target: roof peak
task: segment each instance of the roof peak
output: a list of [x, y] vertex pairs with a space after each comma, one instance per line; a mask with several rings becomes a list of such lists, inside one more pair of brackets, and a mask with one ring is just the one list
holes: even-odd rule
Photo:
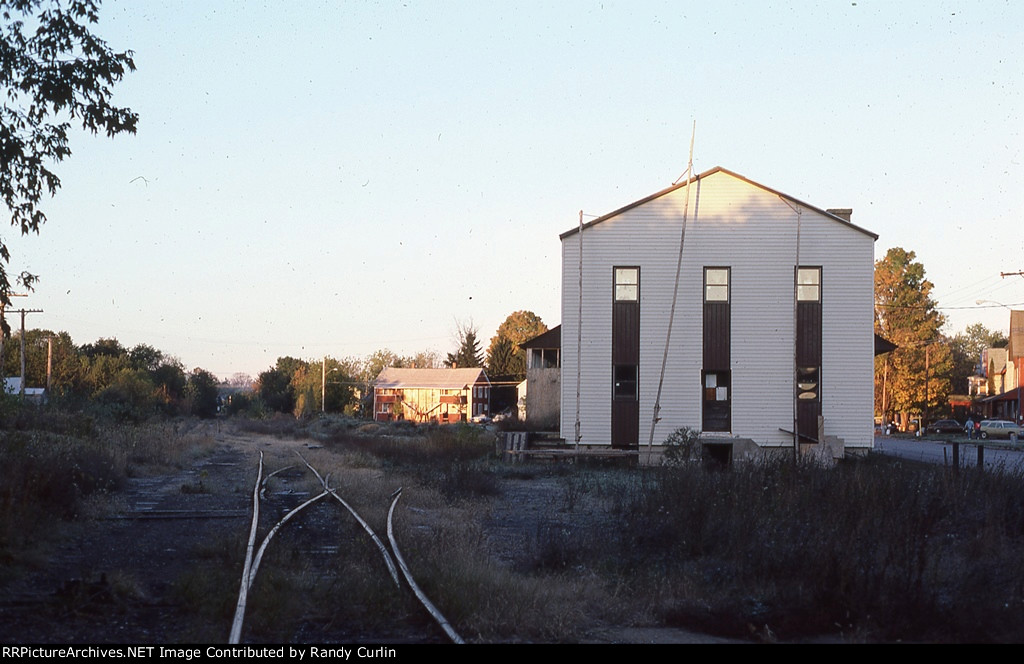
[[807, 203], [792, 196], [767, 186], [721, 166], [716, 166], [699, 174], [693, 175], [685, 180], [640, 199], [565, 232], [559, 236], [562, 240], [582, 230], [589, 228], [639, 206], [673, 192], [717, 173], [725, 174], [799, 205], [816, 211], [832, 218], [853, 229], [868, 235], [877, 241], [878, 235], [868, 230], [855, 225], [850, 220], [836, 213], [841, 212], [847, 212], [852, 216], [852, 208], [838, 208], [827, 210]]

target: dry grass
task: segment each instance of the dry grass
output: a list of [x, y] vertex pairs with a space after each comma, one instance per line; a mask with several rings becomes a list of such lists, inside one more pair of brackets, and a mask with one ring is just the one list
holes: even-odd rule
[[1015, 474], [965, 472], [955, 475], [941, 468], [909, 468], [899, 464], [859, 462], [830, 470], [786, 464], [752, 466], [728, 472], [711, 472], [698, 468], [650, 471], [637, 477], [637, 490], [625, 493], [616, 509], [626, 526], [605, 548], [608, 555], [621, 557], [623, 566], [643, 570], [636, 581], [652, 592], [669, 590], [660, 614], [664, 621], [740, 636], [752, 626], [768, 624], [776, 634], [790, 638], [839, 629], [885, 639], [1016, 641], [1024, 637], [1017, 615], [1024, 606], [1024, 572], [1010, 563], [1024, 552], [1024, 479]]
[[[287, 444], [292, 426], [305, 444], [295, 445], [384, 539], [391, 493], [403, 487], [395, 524], [398, 542], [421, 587], [467, 640], [482, 642], [573, 642], [587, 639], [591, 627], [606, 625], [680, 626], [735, 638], [799, 639], [826, 632], [855, 640], [1024, 641], [1020, 618], [1024, 605], [1024, 478], [1017, 474], [921, 467], [872, 459], [828, 469], [788, 464], [751, 465], [720, 472], [689, 463], [670, 468], [620, 468], [536, 465], [506, 466], [493, 456], [493, 442], [477, 428], [366, 427], [326, 417], [324, 421], [276, 423], [274, 434]], [[395, 589], [376, 548], [351, 516], [332, 500], [324, 500], [290, 523], [272, 544], [254, 588], [245, 638], [256, 641], [353, 640], [391, 633], [425, 641], [444, 638], [407, 591]], [[56, 432], [5, 432], [0, 461], [13, 470], [0, 478], [0, 536], [44, 513], [83, 515], [88, 496], [115, 490], [125, 474], [182, 465], [214, 445], [208, 429], [167, 423], [147, 427], [99, 429], [84, 438]], [[189, 637], [200, 641], [223, 640], [233, 612], [246, 534], [241, 528], [203, 543], [201, 562], [175, 581], [176, 597], [208, 625]], [[320, 492], [320, 484], [284, 444], [268, 456], [268, 472], [293, 463], [297, 469], [271, 480], [270, 491]], [[47, 489], [50, 475], [75, 477], [76, 494]], [[496, 547], [495, 536], [518, 536], [515, 547]], [[512, 483], [521, 505], [504, 506]], [[123, 594], [131, 596], [132, 579], [125, 579]]]
[[44, 411], [32, 411], [30, 430], [0, 429], [0, 466], [5, 470], [0, 476], [0, 557], [18, 558], [29, 543], [40, 540], [56, 521], [97, 517], [105, 511], [110, 496], [123, 486], [126, 478], [134, 475], [163, 472], [168, 468], [182, 468], [213, 450], [215, 443], [212, 436], [193, 422], [184, 421], [139, 425], [97, 425], [90, 420], [88, 428], [81, 424], [81, 419], [57, 412], [48, 417]]

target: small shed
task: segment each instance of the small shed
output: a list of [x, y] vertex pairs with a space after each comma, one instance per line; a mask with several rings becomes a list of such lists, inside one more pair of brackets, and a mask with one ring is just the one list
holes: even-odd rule
[[482, 368], [429, 369], [389, 367], [381, 371], [374, 384], [374, 420], [381, 421], [407, 420], [417, 422], [429, 422], [446, 423], [463, 422], [478, 416], [489, 416], [491, 384]]

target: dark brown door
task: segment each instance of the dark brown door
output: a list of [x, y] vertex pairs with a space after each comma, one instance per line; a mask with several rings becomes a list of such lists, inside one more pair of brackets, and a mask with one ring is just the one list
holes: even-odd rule
[[638, 366], [633, 364], [614, 365], [613, 372], [612, 425], [611, 429], [612, 441], [612, 446], [618, 448], [626, 448], [637, 447], [639, 443], [639, 405], [637, 396], [638, 390]]

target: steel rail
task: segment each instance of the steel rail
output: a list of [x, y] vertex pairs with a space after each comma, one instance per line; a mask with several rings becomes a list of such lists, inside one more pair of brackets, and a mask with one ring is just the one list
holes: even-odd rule
[[318, 479], [321, 483], [325, 491], [329, 493], [346, 508], [362, 527], [371, 538], [381, 553], [391, 575], [396, 587], [401, 587], [400, 581], [395, 563], [387, 549], [380, 538], [372, 528], [341, 496], [337, 494], [336, 490], [329, 487], [326, 479], [320, 475], [318, 471], [297, 451], [295, 453]]
[[[264, 554], [271, 540], [284, 524], [303, 509], [328, 495], [329, 491], [325, 491], [320, 494], [307, 500], [284, 515], [271, 529], [264, 538], [254, 558], [252, 552], [255, 541], [255, 526], [251, 532], [250, 540], [247, 549], [246, 561], [243, 570], [242, 588], [240, 594], [232, 629], [229, 639], [229, 644], [239, 644], [247, 602], [248, 593], [253, 583]], [[254, 512], [254, 526], [258, 518], [258, 503], [261, 483], [257, 480], [257, 489], [255, 493]], [[262, 454], [261, 452], [260, 475], [262, 472]]]
[[393, 515], [395, 507], [401, 495], [402, 488], [399, 488], [393, 495], [393, 499], [388, 513], [387, 526], [388, 537], [395, 557], [408, 584], [421, 603], [438, 623], [453, 642], [460, 645], [465, 643], [447, 620], [427, 597], [416, 583], [399, 551], [393, 530]]
[[229, 639], [230, 645], [239, 643], [249, 587], [250, 572], [259, 517], [259, 505], [263, 468], [263, 452], [260, 450], [258, 472], [253, 493], [253, 517], [246, 552], [236, 609]]
[[290, 511], [274, 525], [265, 537], [253, 561], [249, 579], [249, 586], [251, 587], [265, 551], [270, 541], [283, 525], [299, 512], [310, 505], [329, 495], [329, 491], [326, 490], [316, 496], [307, 500]]
[[277, 470], [263, 478], [262, 485], [260, 489], [260, 498], [265, 500], [266, 485], [270, 478], [278, 474], [295, 467], [296, 466], [287, 466]]

